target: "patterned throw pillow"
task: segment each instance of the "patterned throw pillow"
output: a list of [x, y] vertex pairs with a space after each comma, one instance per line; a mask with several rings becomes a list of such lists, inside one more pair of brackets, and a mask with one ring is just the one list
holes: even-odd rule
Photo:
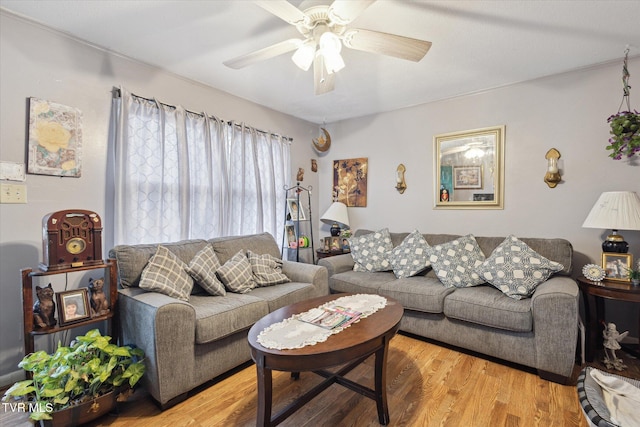
[[262, 287], [275, 285], [289, 282], [291, 281], [287, 276], [282, 273], [282, 267], [283, 263], [281, 259], [275, 257], [269, 254], [265, 254], [259, 255], [249, 250], [247, 254], [257, 286]]
[[483, 262], [485, 258], [473, 235], [470, 234], [446, 243], [430, 247], [429, 252], [429, 259], [436, 274], [445, 287], [468, 287], [480, 285], [485, 281], [476, 273], [475, 269]]
[[350, 238], [349, 242], [351, 250], [351, 254], [355, 262], [353, 271], [373, 272], [390, 270], [391, 266], [387, 258], [388, 252], [393, 249], [389, 232], [387, 227], [379, 231], [357, 237]]
[[256, 287], [256, 283], [254, 279], [251, 266], [244, 252], [240, 249], [235, 255], [219, 268], [217, 272], [224, 285], [230, 292], [241, 293], [245, 293]]
[[211, 295], [218, 296], [223, 296], [227, 294], [224, 286], [215, 273], [221, 266], [212, 245], [208, 244], [194, 256], [187, 267], [187, 271], [196, 282]]
[[538, 285], [548, 279], [551, 274], [563, 270], [563, 265], [549, 260], [537, 253], [526, 244], [511, 234], [494, 250], [490, 257], [485, 260], [476, 270], [481, 277], [510, 297], [517, 300], [531, 296]]
[[429, 246], [423, 235], [417, 230], [415, 230], [407, 236], [400, 245], [392, 249], [388, 256], [389, 261], [397, 278], [405, 278], [414, 276], [420, 273], [430, 267], [429, 256], [428, 252]]
[[190, 293], [193, 287], [193, 279], [189, 276], [185, 270], [187, 267], [185, 263], [178, 258], [164, 246], [159, 245], [155, 253], [148, 262], [143, 271], [141, 277], [139, 287], [146, 290], [158, 292], [183, 301], [188, 301]]

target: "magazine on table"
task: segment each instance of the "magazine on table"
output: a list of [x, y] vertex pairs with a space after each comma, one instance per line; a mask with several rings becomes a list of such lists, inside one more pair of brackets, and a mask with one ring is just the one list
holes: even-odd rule
[[299, 320], [327, 329], [333, 329], [339, 326], [346, 326], [358, 320], [362, 313], [353, 310], [346, 307], [335, 305], [329, 305], [324, 307], [311, 309], [307, 312], [300, 315]]

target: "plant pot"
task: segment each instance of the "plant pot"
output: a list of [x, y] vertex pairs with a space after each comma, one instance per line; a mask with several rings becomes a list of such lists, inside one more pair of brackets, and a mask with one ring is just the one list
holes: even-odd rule
[[631, 282], [633, 286], [640, 286], [640, 279], [631, 279]]
[[49, 420], [40, 420], [40, 427], [72, 427], [87, 423], [100, 417], [113, 410], [116, 406], [116, 400], [118, 395], [118, 391], [112, 391], [95, 399], [57, 411], [51, 413], [53, 419]]

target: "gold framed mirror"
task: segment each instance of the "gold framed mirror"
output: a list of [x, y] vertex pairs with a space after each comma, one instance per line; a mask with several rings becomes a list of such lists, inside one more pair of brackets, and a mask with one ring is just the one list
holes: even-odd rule
[[504, 148], [505, 126], [500, 126], [436, 135], [434, 139], [435, 205], [434, 209], [503, 209], [504, 195]]

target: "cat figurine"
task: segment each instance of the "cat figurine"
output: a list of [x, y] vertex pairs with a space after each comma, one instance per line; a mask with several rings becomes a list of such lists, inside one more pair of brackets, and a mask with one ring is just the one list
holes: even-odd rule
[[93, 316], [97, 316], [104, 315], [110, 312], [109, 305], [107, 301], [106, 296], [103, 289], [104, 283], [104, 278], [101, 278], [94, 280], [90, 277], [89, 281], [90, 299], [90, 303]]
[[33, 310], [34, 323], [37, 327], [42, 328], [52, 327], [56, 325], [57, 322], [55, 318], [55, 303], [53, 298], [54, 292], [51, 283], [46, 287], [36, 286], [36, 292], [38, 300], [34, 303]]

